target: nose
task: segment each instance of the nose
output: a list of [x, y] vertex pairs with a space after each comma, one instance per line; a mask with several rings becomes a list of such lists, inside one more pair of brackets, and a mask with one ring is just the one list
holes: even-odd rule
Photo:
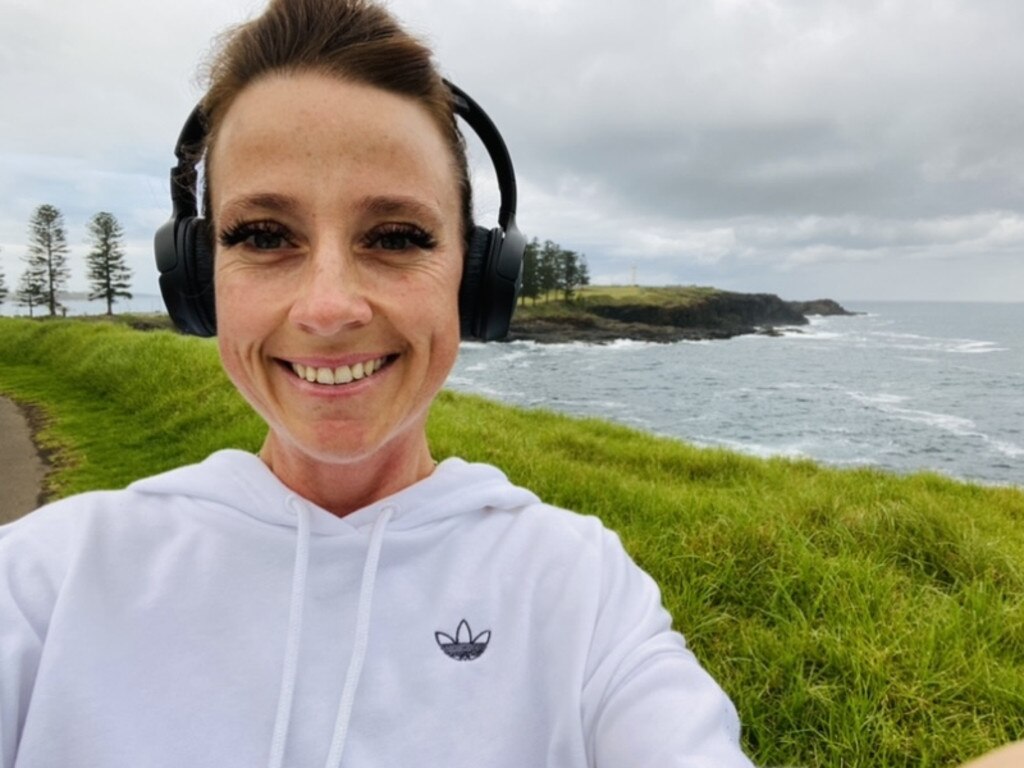
[[329, 336], [344, 330], [365, 326], [373, 318], [373, 310], [367, 295], [366, 280], [353, 256], [342, 247], [325, 244], [316, 248], [311, 252], [296, 296], [289, 313], [290, 321], [306, 332], [323, 336]]

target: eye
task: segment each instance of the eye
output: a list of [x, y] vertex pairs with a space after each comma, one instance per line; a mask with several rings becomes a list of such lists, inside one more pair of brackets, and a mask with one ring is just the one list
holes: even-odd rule
[[273, 221], [256, 221], [254, 222], [243, 222], [226, 229], [219, 234], [219, 242], [223, 247], [228, 248], [239, 244], [243, 244], [255, 251], [268, 251], [278, 249], [292, 245], [287, 228]]
[[415, 248], [426, 250], [430, 250], [436, 247], [436, 242], [430, 234], [418, 226], [407, 224], [389, 224], [374, 228], [364, 239], [364, 245], [368, 247], [391, 251], [403, 251]]

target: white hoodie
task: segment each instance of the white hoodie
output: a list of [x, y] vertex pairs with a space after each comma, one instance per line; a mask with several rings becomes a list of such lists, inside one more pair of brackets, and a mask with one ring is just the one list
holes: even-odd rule
[[0, 767], [11, 768], [258, 766], [443, 766], [447, 768], [749, 766], [738, 746], [738, 720], [728, 699], [671, 629], [656, 586], [598, 520], [546, 506], [494, 468], [449, 458], [422, 482], [340, 519], [288, 490], [253, 454], [221, 450], [202, 463], [134, 483], [124, 491], [90, 493], [57, 502], [0, 529]]

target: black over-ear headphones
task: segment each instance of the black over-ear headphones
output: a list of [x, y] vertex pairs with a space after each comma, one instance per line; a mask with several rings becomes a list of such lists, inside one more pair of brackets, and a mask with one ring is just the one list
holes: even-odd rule
[[[515, 224], [517, 190], [512, 162], [503, 139], [492, 121], [473, 99], [455, 85], [445, 81], [453, 97], [454, 112], [465, 120], [482, 141], [495, 168], [501, 197], [497, 228], [490, 229], [474, 226], [470, 234], [459, 293], [459, 307], [462, 338], [486, 341], [503, 338], [507, 333], [522, 283], [522, 267], [526, 240]], [[179, 163], [169, 172], [173, 215], [156, 231], [154, 244], [161, 291], [167, 309], [176, 326], [185, 333], [207, 337], [217, 335], [213, 280], [213, 244], [206, 220], [199, 216], [197, 201], [197, 166], [207, 129], [201, 110], [198, 105], [186, 121], [174, 150]]]

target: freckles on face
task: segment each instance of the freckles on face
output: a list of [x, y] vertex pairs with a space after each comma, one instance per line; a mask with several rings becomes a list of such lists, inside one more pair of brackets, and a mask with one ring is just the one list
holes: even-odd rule
[[220, 124], [210, 159], [211, 209], [216, 228], [215, 280], [219, 344], [223, 365], [236, 386], [268, 423], [274, 436], [306, 455], [334, 459], [367, 454], [422, 438], [427, 409], [454, 363], [459, 343], [458, 296], [463, 251], [459, 189], [450, 152], [431, 116], [417, 102], [370, 87], [312, 73], [265, 78], [242, 90]]

